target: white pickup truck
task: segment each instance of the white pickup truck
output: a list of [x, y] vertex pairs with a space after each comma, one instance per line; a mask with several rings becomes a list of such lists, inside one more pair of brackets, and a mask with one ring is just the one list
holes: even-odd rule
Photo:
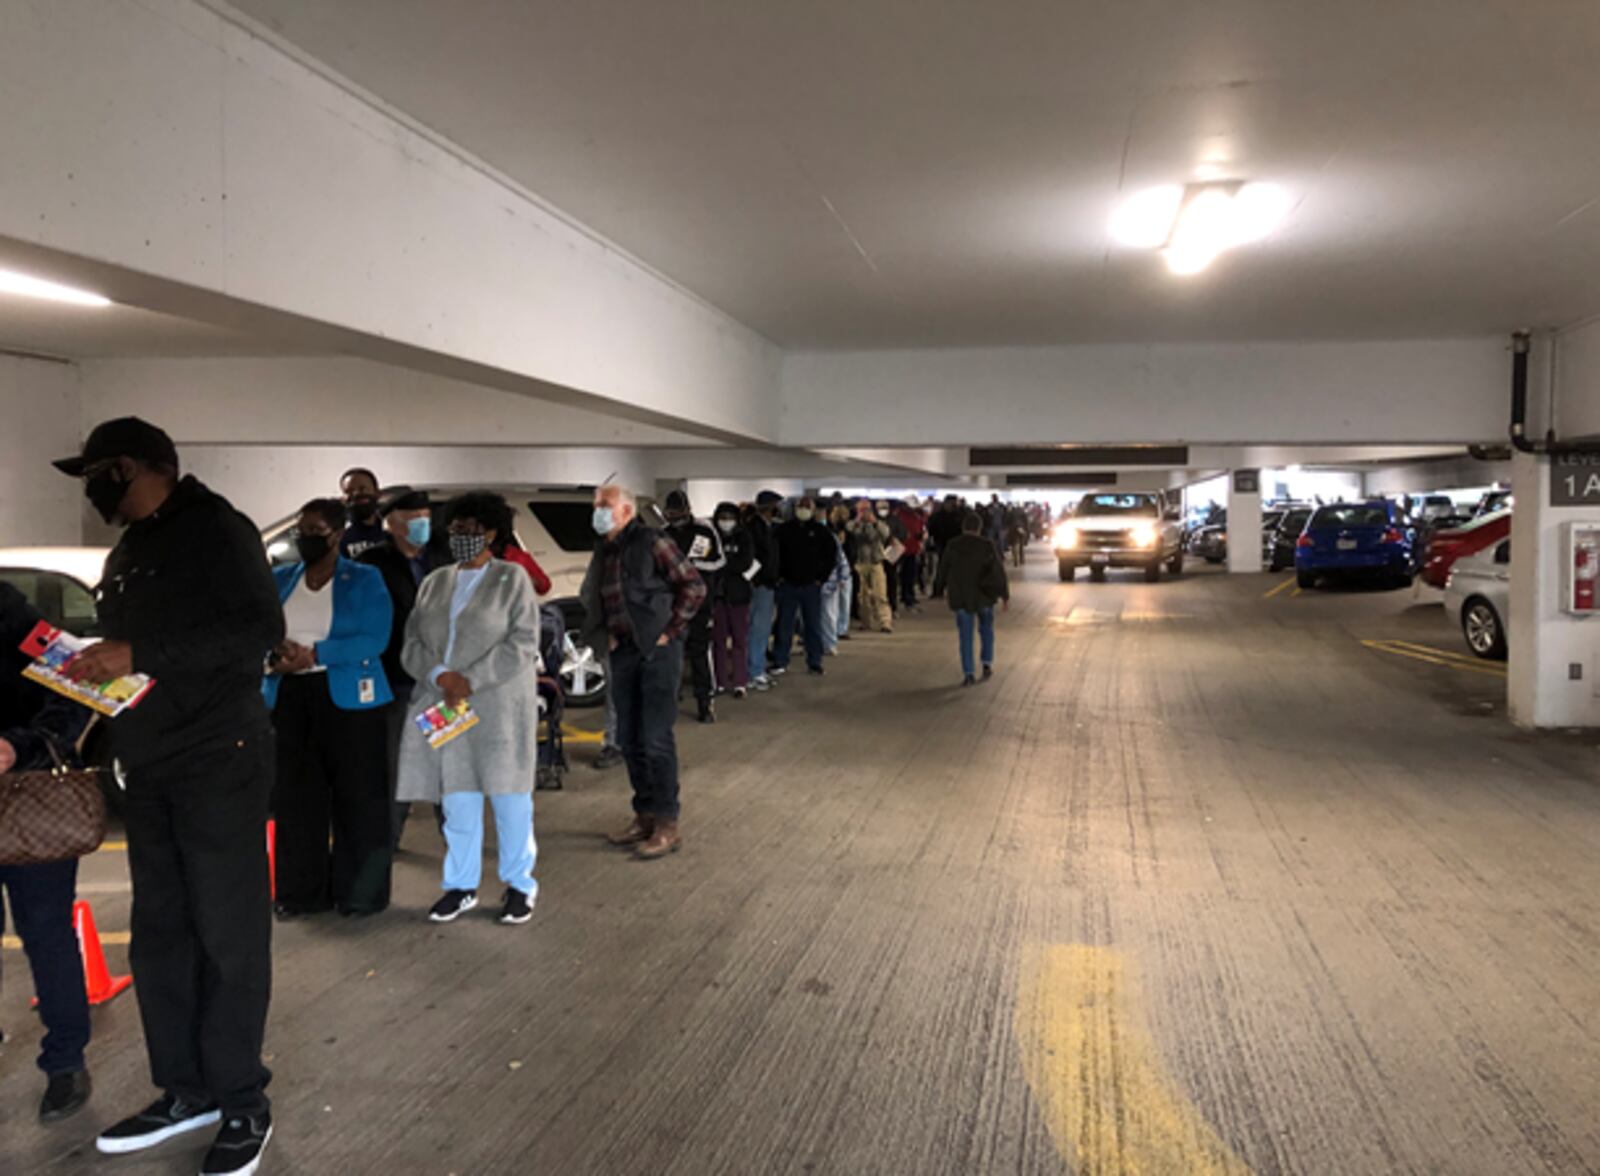
[[1163, 563], [1173, 575], [1182, 573], [1184, 558], [1179, 510], [1163, 492], [1099, 493], [1086, 494], [1073, 511], [1061, 521], [1053, 535], [1061, 581], [1073, 581], [1079, 567], [1088, 567], [1092, 580], [1103, 581], [1108, 568], [1143, 568], [1147, 582], [1159, 581]]

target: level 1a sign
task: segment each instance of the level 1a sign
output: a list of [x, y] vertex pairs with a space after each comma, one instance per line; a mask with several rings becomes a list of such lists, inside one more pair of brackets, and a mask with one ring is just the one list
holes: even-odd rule
[[1552, 506], [1600, 506], [1600, 453], [1561, 454], [1552, 458], [1550, 465], [1551, 478], [1550, 501]]

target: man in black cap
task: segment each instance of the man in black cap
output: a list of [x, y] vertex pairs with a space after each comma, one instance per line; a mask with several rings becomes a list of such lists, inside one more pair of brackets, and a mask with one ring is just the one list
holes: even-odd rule
[[754, 510], [744, 522], [751, 536], [756, 571], [752, 579], [751, 624], [748, 642], [748, 675], [752, 688], [762, 692], [771, 688], [775, 679], [769, 674], [768, 657], [776, 614], [776, 594], [779, 581], [778, 555], [773, 535], [783, 498], [774, 491], [764, 489], [756, 497]]
[[706, 586], [706, 594], [703, 604], [690, 622], [685, 639], [685, 658], [689, 666], [698, 708], [698, 718], [701, 723], [715, 722], [713, 695], [715, 685], [711, 659], [711, 633], [718, 578], [727, 563], [720, 537], [712, 527], [694, 517], [688, 497], [684, 491], [675, 489], [666, 496], [663, 512], [668, 524], [665, 532], [700, 575]]
[[223, 1124], [202, 1169], [208, 1175], [254, 1171], [272, 1131], [261, 1050], [271, 987], [271, 904], [264, 832], [273, 772], [270, 722], [259, 691], [264, 659], [285, 636], [282, 610], [256, 526], [192, 477], [180, 479], [177, 450], [165, 432], [135, 417], [98, 425], [78, 456], [56, 462], [57, 469], [83, 480], [85, 495], [106, 522], [126, 528], [107, 561], [99, 594], [99, 618], [106, 638], [68, 663], [67, 672], [80, 680], [105, 681], [138, 671], [155, 680], [148, 697], [110, 723], [111, 747], [127, 774], [125, 819], [134, 898], [130, 955], [154, 1082], [165, 1093], [147, 1109], [105, 1130], [96, 1145], [106, 1155], [143, 1151], [180, 1135]]

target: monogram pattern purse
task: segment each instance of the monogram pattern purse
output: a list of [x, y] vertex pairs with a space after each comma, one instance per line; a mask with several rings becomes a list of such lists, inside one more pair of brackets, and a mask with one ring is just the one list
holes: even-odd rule
[[48, 770], [14, 771], [0, 775], [0, 865], [30, 865], [83, 857], [97, 850], [105, 836], [105, 806], [98, 770], [69, 767], [51, 741], [45, 740], [54, 766]]

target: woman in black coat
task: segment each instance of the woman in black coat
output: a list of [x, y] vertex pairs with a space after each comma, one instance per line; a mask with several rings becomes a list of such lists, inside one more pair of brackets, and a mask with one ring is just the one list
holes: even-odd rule
[[719, 690], [730, 690], [735, 698], [744, 699], [748, 689], [750, 612], [753, 590], [749, 575], [756, 559], [754, 538], [741, 522], [740, 510], [733, 502], [718, 504], [713, 520], [722, 544], [726, 563], [718, 579], [713, 607], [713, 627], [712, 648], [716, 682]]

